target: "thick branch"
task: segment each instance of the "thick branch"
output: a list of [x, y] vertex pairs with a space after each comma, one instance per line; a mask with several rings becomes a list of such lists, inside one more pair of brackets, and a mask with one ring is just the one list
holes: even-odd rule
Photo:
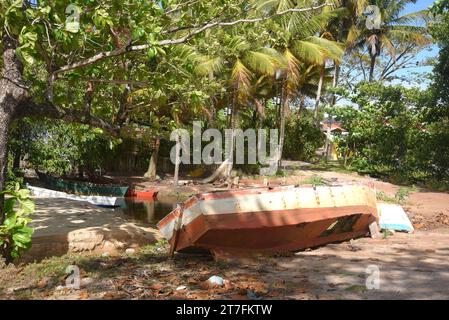
[[[255, 23], [264, 21], [290, 13], [298, 13], [318, 10], [327, 6], [331, 6], [333, 4], [325, 3], [320, 5], [307, 8], [294, 8], [275, 13], [271, 15], [263, 17], [248, 19], [240, 19], [228, 22], [219, 22], [207, 23], [199, 27], [195, 30], [180, 38], [163, 40], [159, 42], [159, 46], [164, 46], [175, 45], [184, 43], [191, 38], [209, 29], [222, 26], [232, 26], [245, 23]], [[125, 54], [125, 53], [145, 50], [151, 47], [151, 44], [142, 44], [144, 45], [139, 45], [124, 47], [114, 50], [99, 53], [87, 59], [83, 60], [61, 67], [52, 74], [55, 75], [90, 65], [107, 58], [113, 57]]]
[[168, 14], [172, 14], [186, 8], [190, 7], [199, 2], [201, 1], [199, 0], [191, 0], [184, 3], [179, 4], [173, 7], [173, 8], [166, 11], [165, 14], [170, 15]]
[[112, 125], [101, 119], [88, 114], [83, 110], [70, 109], [58, 107], [48, 102], [39, 104], [29, 100], [27, 100], [18, 106], [14, 115], [14, 118], [32, 117], [33, 118], [42, 118], [59, 119], [64, 121], [90, 125], [96, 127], [103, 129], [114, 135], [118, 135], [119, 131], [119, 128]]

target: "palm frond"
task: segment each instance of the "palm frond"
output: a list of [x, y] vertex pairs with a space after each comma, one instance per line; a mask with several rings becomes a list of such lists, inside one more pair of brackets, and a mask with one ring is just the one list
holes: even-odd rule
[[216, 74], [220, 72], [222, 70], [223, 66], [223, 60], [221, 57], [217, 56], [216, 57], [212, 56], [201, 56], [196, 59], [196, 61], [195, 72], [200, 75], [207, 75]]
[[233, 67], [231, 75], [231, 84], [236, 91], [237, 99], [242, 103], [247, 100], [251, 93], [251, 83], [253, 76], [250, 70], [244, 65], [240, 59], [237, 60]]
[[274, 76], [277, 70], [281, 68], [285, 64], [282, 60], [282, 56], [275, 50], [270, 48], [262, 48], [256, 51], [249, 51], [245, 54], [244, 59], [245, 64], [247, 65], [258, 74]]
[[308, 40], [320, 46], [321, 50], [322, 50], [325, 57], [334, 60], [339, 61], [341, 60], [344, 53], [344, 46], [341, 44], [337, 42], [323, 38], [324, 37], [312, 37]]

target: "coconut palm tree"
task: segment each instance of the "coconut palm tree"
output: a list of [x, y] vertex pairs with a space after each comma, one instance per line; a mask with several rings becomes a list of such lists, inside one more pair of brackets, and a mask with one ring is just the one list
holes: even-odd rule
[[[418, 45], [425, 45], [430, 43], [431, 41], [426, 27], [420, 25], [419, 21], [429, 15], [427, 10], [410, 13], [402, 16], [401, 14], [407, 5], [417, 1], [411, 0], [374, 0], [370, 2], [379, 8], [381, 17], [381, 24], [379, 28], [368, 28], [364, 20], [357, 30], [353, 29], [353, 37], [358, 40], [353, 42], [355, 47], [366, 47], [370, 57], [369, 82], [374, 81], [374, 73], [377, 59], [382, 53], [385, 48], [388, 54], [395, 60], [396, 54], [396, 45], [404, 42], [411, 43]], [[373, 12], [365, 12], [365, 16], [373, 14]]]
[[[326, 29], [330, 21], [345, 13], [344, 10], [336, 8], [340, 1], [334, 1], [335, 7], [325, 7], [321, 12], [298, 14], [282, 17], [279, 22], [278, 26], [280, 37], [278, 45], [278, 50], [282, 51], [286, 67], [282, 72], [282, 78], [280, 112], [279, 126], [280, 130], [279, 155], [279, 162], [282, 157], [285, 126], [285, 115], [289, 106], [289, 102], [295, 98], [298, 94], [301, 74], [300, 68], [305, 65], [317, 66], [319, 70], [319, 76], [316, 94], [315, 113], [316, 119], [318, 119], [318, 107], [321, 97], [324, 83], [326, 64], [326, 60], [331, 59], [336, 61], [340, 60], [343, 54], [343, 49], [341, 45], [334, 41]], [[308, 5], [312, 5], [312, 1], [270, 0], [257, 0], [258, 10], [267, 11], [274, 11], [279, 12], [301, 6]]]
[[[283, 67], [283, 61], [277, 50], [267, 47], [260, 47], [251, 43], [244, 37], [240, 35], [228, 34], [223, 34], [223, 38], [221, 39], [222, 49], [219, 55], [210, 56], [206, 55], [198, 57], [196, 68], [197, 73], [204, 76], [223, 75], [227, 82], [227, 86], [231, 93], [229, 97], [228, 124], [233, 130], [238, 124], [238, 115], [241, 109], [249, 105], [254, 106], [258, 112], [262, 112], [259, 104], [256, 98], [255, 86], [260, 79], [265, 78], [274, 78], [277, 71]], [[229, 177], [232, 169], [231, 153], [226, 160], [209, 179], [205, 179], [205, 183], [211, 181], [221, 176]], [[234, 147], [234, 142], [232, 138], [231, 151]]]

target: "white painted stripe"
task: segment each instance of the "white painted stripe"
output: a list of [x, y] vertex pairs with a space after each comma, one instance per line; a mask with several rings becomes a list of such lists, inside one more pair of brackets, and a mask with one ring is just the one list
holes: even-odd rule
[[54, 198], [67, 199], [77, 201], [87, 202], [95, 205], [106, 206], [119, 206], [123, 203], [123, 199], [116, 197], [98, 196], [76, 195], [58, 191], [38, 187], [30, 186], [28, 184], [27, 188], [31, 191], [31, 194], [37, 197]]

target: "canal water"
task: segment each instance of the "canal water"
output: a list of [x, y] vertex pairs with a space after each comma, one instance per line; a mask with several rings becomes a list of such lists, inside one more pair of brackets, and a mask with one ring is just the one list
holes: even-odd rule
[[175, 208], [176, 208], [177, 202], [176, 200], [155, 201], [151, 200], [144, 200], [126, 199], [125, 204], [118, 210], [121, 210], [124, 218], [132, 222], [144, 223], [153, 226], [155, 225]]

